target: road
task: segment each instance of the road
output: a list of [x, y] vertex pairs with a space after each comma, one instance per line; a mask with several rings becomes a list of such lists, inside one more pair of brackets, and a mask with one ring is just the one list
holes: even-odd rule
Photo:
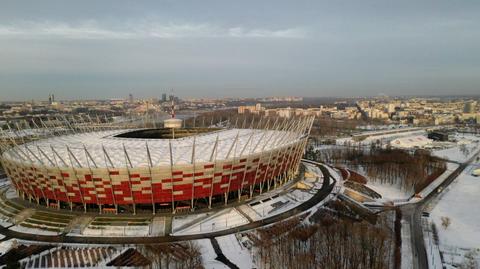
[[443, 191], [472, 163], [480, 152], [479, 150], [476, 154], [464, 163], [460, 164], [458, 168], [454, 171], [436, 188], [421, 201], [417, 203], [409, 204], [400, 207], [403, 218], [409, 222], [410, 226], [412, 244], [413, 264], [413, 269], [423, 269], [428, 268], [428, 259], [423, 234], [422, 222], [421, 218], [424, 211], [435, 198], [440, 194], [439, 189]]
[[324, 175], [323, 185], [312, 198], [294, 208], [291, 209], [277, 215], [253, 222], [233, 228], [215, 232], [190, 235], [171, 235], [152, 237], [100, 237], [78, 236], [56, 235], [46, 235], [25, 233], [11, 230], [0, 225], [0, 234], [6, 236], [1, 241], [7, 240], [11, 238], [40, 242], [53, 243], [67, 243], [90, 244], [107, 244], [111, 245], [118, 244], [154, 244], [176, 242], [201, 239], [208, 238], [212, 238], [245, 231], [257, 228], [278, 222], [303, 212], [313, 207], [326, 198], [331, 192], [335, 184], [335, 180], [331, 176], [328, 170], [321, 166], [319, 167]]

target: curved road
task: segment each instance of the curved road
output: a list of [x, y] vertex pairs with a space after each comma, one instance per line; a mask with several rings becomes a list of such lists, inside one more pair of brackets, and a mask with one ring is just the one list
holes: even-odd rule
[[[11, 230], [0, 225], [0, 233], [6, 237], [0, 241], [2, 241], [13, 238], [38, 242], [57, 243], [101, 244], [153, 244], [175, 242], [200, 239], [217, 237], [249, 230], [278, 222], [287, 218], [305, 211], [311, 208], [326, 198], [331, 192], [335, 184], [335, 180], [331, 176], [328, 170], [321, 165], [314, 163], [318, 166], [324, 175], [324, 179], [322, 187], [312, 198], [294, 208], [274, 216], [253, 222], [233, 228], [215, 232], [190, 235], [171, 235], [152, 237], [98, 237], [78, 236], [56, 235], [45, 235], [25, 233]], [[314, 162], [307, 161], [309, 164]]]
[[475, 159], [480, 152], [475, 153], [470, 159], [463, 163], [455, 170], [438, 186], [421, 201], [417, 203], [404, 205], [400, 207], [403, 217], [409, 221], [411, 233], [412, 247], [414, 267], [420, 269], [428, 268], [428, 259], [424, 240], [422, 223], [421, 218], [422, 213], [429, 204], [431, 202], [442, 192], [438, 190], [445, 190]]

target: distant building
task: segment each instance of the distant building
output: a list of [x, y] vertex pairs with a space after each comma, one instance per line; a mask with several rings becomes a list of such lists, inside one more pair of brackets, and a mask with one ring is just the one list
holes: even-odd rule
[[130, 92], [129, 97], [129, 102], [132, 103], [134, 102], [134, 99], [132, 94]]
[[55, 102], [55, 99], [54, 94], [49, 94], [48, 102], [50, 106], [51, 105]]
[[395, 139], [391, 141], [390, 142], [390, 146], [394, 148], [412, 149], [413, 148], [422, 148], [430, 144], [431, 144], [432, 140], [424, 136], [411, 136], [407, 137], [403, 137]]
[[161, 100], [162, 102], [166, 102], [167, 100], [167, 95], [168, 94], [164, 93], [163, 92]]
[[476, 110], [476, 102], [474, 101], [468, 101], [470, 102], [466, 102], [464, 106], [464, 113], [474, 113]]
[[428, 138], [437, 141], [449, 141], [450, 134], [448, 132], [438, 131], [433, 131], [428, 134]]
[[264, 110], [264, 109], [261, 105], [261, 103], [258, 103], [254, 106], [239, 106], [238, 109], [238, 113], [240, 114], [249, 113], [253, 113], [257, 114]]
[[394, 113], [395, 111], [395, 104], [393, 103], [389, 103], [386, 108], [387, 109], [387, 113]]

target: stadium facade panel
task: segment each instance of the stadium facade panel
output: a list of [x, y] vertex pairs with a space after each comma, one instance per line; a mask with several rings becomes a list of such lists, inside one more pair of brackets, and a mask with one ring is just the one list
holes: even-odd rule
[[38, 201], [43, 200], [48, 204], [62, 202], [72, 206], [76, 204], [112, 206], [127, 205], [151, 205], [170, 204], [174, 212], [179, 203], [194, 208], [197, 200], [201, 199], [211, 208], [213, 197], [223, 196], [226, 204], [231, 193], [239, 200], [251, 198], [254, 194], [274, 188], [293, 178], [298, 170], [313, 119], [308, 118], [296, 121], [289, 121], [272, 129], [223, 129], [179, 139], [149, 139], [119, 138], [115, 135], [132, 130], [119, 130], [97, 131], [50, 137], [14, 146], [3, 152], [2, 161], [6, 172], [21, 197]]

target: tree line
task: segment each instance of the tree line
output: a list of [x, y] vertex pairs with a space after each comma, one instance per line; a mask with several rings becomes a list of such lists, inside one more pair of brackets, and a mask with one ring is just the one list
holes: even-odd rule
[[430, 151], [422, 150], [408, 151], [399, 149], [389, 148], [382, 148], [373, 146], [369, 147], [355, 146], [348, 145], [346, 146], [336, 146], [327, 148], [317, 149], [311, 147], [307, 150], [306, 157], [313, 160], [330, 164], [342, 167], [347, 167], [362, 173], [370, 179], [376, 182], [387, 184], [399, 185], [402, 190], [419, 192], [433, 180], [445, 171], [446, 165], [445, 161], [431, 155]]
[[394, 232], [390, 225], [383, 223], [389, 219], [384, 215], [376, 225], [363, 221], [359, 222], [344, 218], [338, 218], [329, 214], [322, 214], [321, 218], [313, 224], [302, 224], [281, 235], [273, 236], [267, 232], [269, 228], [259, 230], [253, 237], [254, 246], [258, 249], [257, 264], [259, 268], [268, 269], [277, 268], [300, 269], [322, 268], [341, 269], [376, 269], [391, 268], [395, 249], [394, 244], [395, 237]]

